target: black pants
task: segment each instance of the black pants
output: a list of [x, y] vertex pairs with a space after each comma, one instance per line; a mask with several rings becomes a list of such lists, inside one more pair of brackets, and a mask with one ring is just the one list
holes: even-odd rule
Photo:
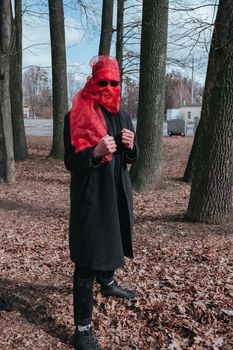
[[114, 271], [103, 271], [91, 270], [82, 268], [75, 266], [73, 281], [73, 299], [74, 315], [74, 319], [75, 325], [85, 326], [90, 324], [92, 320], [93, 302], [93, 289], [94, 279], [96, 278], [97, 283], [104, 284], [108, 284], [113, 281]]

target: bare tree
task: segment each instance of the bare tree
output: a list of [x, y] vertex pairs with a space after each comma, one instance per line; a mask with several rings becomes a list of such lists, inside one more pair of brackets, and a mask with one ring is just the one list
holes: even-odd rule
[[[213, 25], [214, 15], [212, 19], [203, 13], [214, 12], [217, 6], [218, 0], [196, 0], [194, 3], [187, 0], [169, 0], [169, 14], [167, 64], [168, 71], [179, 68], [187, 72], [191, 72], [192, 60], [195, 56], [195, 72], [205, 74], [209, 46]], [[141, 15], [142, 0], [126, 0], [124, 9], [125, 13], [124, 34], [124, 56], [123, 69], [124, 75], [130, 75], [138, 79], [140, 54], [139, 53], [140, 47]]]
[[113, 0], [103, 0], [102, 9], [102, 17], [101, 32], [99, 48], [99, 55], [110, 55], [111, 44], [113, 28], [112, 26], [113, 14]]
[[11, 2], [8, 0], [1, 0], [0, 5], [0, 182], [15, 182], [15, 167], [13, 147], [12, 127], [11, 118], [10, 84], [10, 58], [12, 46], [11, 35]]
[[126, 77], [124, 83], [124, 87], [122, 93], [122, 97], [121, 101], [122, 105], [127, 113], [132, 117], [130, 118], [136, 118], [138, 109], [138, 105], [139, 87], [138, 82], [134, 81], [135, 80], [128, 78], [130, 77]]
[[118, 62], [120, 72], [120, 76], [122, 77], [123, 71], [123, 47], [124, 27], [124, 0], [117, 0], [117, 29], [116, 48], [116, 58]]
[[23, 79], [24, 99], [25, 104], [29, 109], [29, 116], [36, 118], [52, 118], [52, 92], [50, 87], [48, 83], [48, 74], [46, 70], [39, 67], [31, 67], [24, 71]]
[[69, 71], [68, 74], [68, 89], [69, 101], [69, 105], [71, 106], [73, 99], [76, 93], [80, 90], [81, 90], [82, 86], [81, 82], [78, 80], [77, 80], [75, 76], [76, 72], [74, 71]]
[[131, 172], [133, 183], [136, 189], [141, 190], [147, 190], [154, 189], [160, 186], [161, 182], [162, 139], [162, 134], [164, 114], [164, 101], [165, 79], [166, 55], [168, 17], [168, 0], [161, 1], [157, 0], [152, 2], [149, 0], [143, 0], [143, 7], [142, 30], [141, 49], [140, 72], [139, 103], [137, 133], [137, 138], [140, 151], [139, 159], [135, 167], [133, 167]]
[[28, 156], [27, 144], [26, 139], [24, 123], [23, 112], [23, 107], [22, 74], [22, 0], [15, 0], [15, 17], [13, 21], [13, 48], [11, 58], [10, 86], [11, 88], [11, 105], [12, 125], [13, 129], [14, 151], [15, 160], [25, 160]]
[[165, 100], [165, 110], [175, 108], [179, 108], [185, 104], [200, 104], [202, 101], [203, 89], [200, 83], [194, 81], [193, 85], [194, 89], [193, 96], [193, 102], [192, 99], [192, 80], [184, 75], [178, 71], [172, 71], [171, 73], [167, 73], [166, 77]]
[[63, 124], [64, 116], [68, 109], [67, 79], [66, 60], [65, 37], [64, 24], [63, 0], [49, 0], [50, 31], [51, 40], [52, 62], [52, 77], [53, 99], [53, 144], [51, 152], [51, 156], [55, 158], [63, 158], [64, 151], [63, 142]]
[[217, 223], [229, 220], [232, 220], [232, 186], [233, 164], [233, 102], [233, 33], [232, 29], [233, 21], [233, 2], [230, 0], [220, 0], [211, 44], [202, 110], [198, 133], [198, 141], [196, 147], [194, 162], [192, 186], [187, 215], [191, 220], [210, 223]]

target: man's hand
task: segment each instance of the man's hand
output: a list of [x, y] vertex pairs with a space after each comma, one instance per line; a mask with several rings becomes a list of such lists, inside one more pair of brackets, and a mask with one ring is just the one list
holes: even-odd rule
[[105, 135], [100, 141], [98, 145], [95, 147], [93, 155], [97, 158], [98, 157], [103, 157], [110, 153], [114, 153], [116, 150], [116, 145], [115, 141], [113, 137], [108, 135]]
[[131, 130], [125, 128], [121, 131], [122, 135], [122, 142], [125, 147], [129, 150], [132, 150], [134, 146], [134, 138], [135, 136], [134, 132], [130, 131]]

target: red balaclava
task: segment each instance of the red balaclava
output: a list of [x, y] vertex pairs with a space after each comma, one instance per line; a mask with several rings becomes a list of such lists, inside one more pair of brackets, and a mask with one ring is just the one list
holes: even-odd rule
[[[100, 55], [95, 57], [89, 62], [92, 69], [92, 77], [89, 78], [83, 89], [76, 94], [74, 98], [70, 112], [70, 121], [71, 143], [75, 148], [75, 152], [77, 152], [88, 147], [95, 146], [99, 143], [100, 139], [107, 134], [107, 126], [102, 112], [99, 106], [99, 104], [103, 105], [107, 110], [113, 113], [118, 113], [120, 106], [120, 75], [117, 60], [109, 56]], [[102, 159], [103, 163], [112, 159], [111, 153]]]

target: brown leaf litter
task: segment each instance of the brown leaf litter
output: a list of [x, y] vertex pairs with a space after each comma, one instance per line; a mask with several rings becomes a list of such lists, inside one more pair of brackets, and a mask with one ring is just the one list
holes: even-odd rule
[[[233, 300], [232, 225], [223, 226], [188, 223], [183, 220], [189, 197], [190, 186], [177, 180], [182, 176], [192, 142], [191, 138], [164, 138], [164, 160], [163, 165], [164, 185], [160, 190], [134, 194], [135, 210], [135, 260], [126, 260], [126, 267], [117, 272], [118, 281], [123, 285], [137, 290], [141, 294], [137, 300], [127, 301], [101, 297], [98, 286], [95, 287], [94, 332], [105, 350], [233, 350]], [[46, 157], [51, 145], [51, 139], [37, 137], [28, 139], [31, 159], [17, 164], [17, 183], [12, 185], [5, 184], [0, 186], [0, 214], [1, 226], [0, 267], [1, 271], [0, 288], [0, 296], [8, 306], [8, 311], [0, 311], [0, 350], [20, 349], [25, 350], [72, 349], [70, 342], [74, 327], [72, 317], [72, 281], [73, 265], [69, 259], [68, 242], [67, 238], [69, 209], [69, 175], [64, 168], [62, 161], [54, 160]]]

